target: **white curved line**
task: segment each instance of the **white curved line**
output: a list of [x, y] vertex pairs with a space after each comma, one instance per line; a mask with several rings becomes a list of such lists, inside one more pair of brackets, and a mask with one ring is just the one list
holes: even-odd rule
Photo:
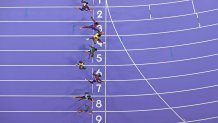
[[[184, 90], [173, 91], [169, 92], [161, 92], [157, 94], [163, 95], [174, 94], [178, 93], [189, 92], [201, 90], [213, 88], [218, 87], [218, 85], [211, 85], [213, 86], [208, 86], [197, 88], [188, 89]], [[144, 94], [130, 95], [108, 95], [106, 96], [112, 98], [121, 97], [137, 97], [150, 96], [157, 95], [155, 93], [151, 93], [149, 94]], [[103, 97], [100, 95], [93, 95], [93, 97]]]
[[[162, 64], [174, 63], [187, 61], [191, 61], [201, 59], [213, 57], [218, 55], [218, 54], [212, 54], [210, 55], [209, 55], [197, 57], [190, 58], [177, 60], [168, 61], [158, 62], [145, 63], [141, 64], [135, 64], [136, 65], [139, 66], [157, 65]], [[0, 67], [77, 67], [77, 65], [0, 65]], [[134, 66], [134, 65], [134, 64], [126, 64], [116, 65], [112, 65], [106, 64], [108, 65], [86, 65], [84, 66], [91, 67], [105, 67], [103, 66], [112, 67], [123, 67]]]
[[207, 73], [218, 71], [218, 69], [214, 69], [212, 70], [211, 70], [200, 72], [188, 74], [179, 75], [164, 77], [150, 78], [148, 79], [151, 80], [159, 80], [173, 78], [184, 77], [189, 76], [202, 74]]
[[213, 9], [204, 11], [196, 12], [197, 14], [201, 14], [210, 12], [217, 11], [218, 9], [218, 8]]
[[[188, 16], [198, 14], [202, 14], [211, 12], [216, 11], [218, 10], [218, 8], [217, 8], [215, 9], [214, 9], [203, 11], [198, 12], [194, 13], [185, 14], [173, 16], [166, 17], [156, 18], [152, 18], [149, 20], [158, 20], [167, 19], [181, 17]], [[131, 20], [130, 19], [130, 21], [131, 21]]]
[[[217, 26], [218, 24], [218, 23], [213, 24], [204, 26], [191, 28], [178, 30], [169, 31], [161, 32], [152, 33], [140, 34], [134, 34], [122, 35], [119, 36], [123, 37], [127, 37], [140, 36], [144, 36], [155, 35], [164, 34], [171, 33], [180, 32], [193, 30], [205, 28], [210, 27]], [[114, 37], [117, 35], [107, 35], [110, 37]]]
[[[186, 121], [187, 123], [191, 123], [196, 122], [205, 121], [214, 119], [218, 119], [218, 116], [214, 116], [216, 117], [210, 117], [196, 120]], [[182, 123], [181, 121], [180, 123]]]
[[192, 0], [181, 0], [179, 1], [169, 2], [163, 3], [149, 4], [145, 5], [141, 5], [127, 6], [108, 6], [108, 8], [125, 8], [138, 7], [142, 7], [155, 6], [163, 5], [172, 4], [184, 2], [188, 2]]
[[[212, 10], [208, 10], [194, 13], [184, 14], [173, 16], [164, 17], [158, 18], [152, 18], [144, 19], [128, 20], [115, 20], [113, 21], [117, 23], [128, 22], [133, 22], [148, 21], [158, 20], [167, 19], [173, 18], [184, 17], [193, 15], [207, 13], [215, 11], [217, 11], [218, 9], [210, 9]], [[40, 21], [41, 20], [37, 21], [0, 21], [0, 23], [90, 23], [93, 21], [63, 21], [65, 20], [59, 21], [51, 21], [53, 20], [47, 21], [49, 20], [45, 21]], [[111, 21], [97, 21], [100, 22], [104, 22], [111, 23]]]
[[[205, 71], [193, 73], [188, 74], [184, 74], [172, 76], [159, 77], [155, 78], [149, 78], [146, 80], [156, 80], [167, 79], [176, 78], [190, 76], [203, 74], [208, 73], [214, 72], [218, 71], [218, 69], [215, 69], [211, 70]], [[10, 81], [14, 82], [12, 81], [21, 82], [30, 82], [28, 81], [35, 82], [57, 82], [55, 81], [60, 82], [87, 82], [87, 80], [0, 80], [0, 82], [12, 82]], [[136, 79], [120, 80], [110, 80], [108, 79], [103, 81], [112, 82], [124, 82], [139, 81], [146, 81], [143, 79]]]
[[[141, 71], [135, 63], [135, 61], [134, 61], [129, 53], [126, 48], [122, 41], [122, 39], [121, 39], [117, 30], [114, 23], [113, 22], [112, 16], [111, 15], [110, 10], [111, 9], [107, 8], [108, 14], [112, 22], [113, 27], [120, 42], [124, 49], [125, 49], [126, 53], [134, 65], [135, 67], [146, 82], [150, 87], [156, 94], [159, 98], [176, 116], [182, 121], [184, 121], [182, 117], [166, 102], [158, 93], [154, 87], [152, 86], [148, 80]], [[107, 0], [106, 1], [106, 5], [108, 8], [108, 4]]]
[[169, 94], [180, 93], [185, 92], [189, 92], [201, 90], [206, 89], [217, 87], [218, 87], [218, 85], [214, 85], [210, 86], [207, 86], [198, 88], [194, 88], [190, 89], [177, 91], [169, 92], [163, 92], [159, 94], [162, 94], [164, 95]]
[[[174, 45], [164, 46], [158, 47], [154, 47], [139, 49], [127, 49], [127, 51], [142, 51], [153, 50], [160, 49], [173, 48], [185, 46], [187, 46], [199, 44], [205, 43], [218, 41], [218, 38], [216, 38], [214, 39], [206, 40], [197, 42], [189, 43]], [[89, 50], [0, 50], [0, 52], [80, 52], [87, 51]], [[107, 50], [106, 52], [125, 52], [125, 50]], [[106, 51], [104, 50], [97, 50], [99, 51], [104, 52]]]
[[209, 104], [218, 103], [218, 100], [214, 100], [216, 101], [205, 102], [196, 104], [187, 105], [183, 106], [174, 107], [175, 109], [184, 108], [198, 106], [205, 105]]
[[[164, 34], [171, 33], [180, 32], [194, 30], [204, 28], [216, 26], [218, 25], [218, 23], [213, 24], [204, 26], [191, 28], [185, 29], [177, 30], [162, 32], [151, 33], [141, 34], [134, 34], [122, 35], [118, 35], [121, 37], [126, 37], [141, 36], [155, 35]], [[0, 38], [7, 38], [20, 37], [24, 37], [22, 38], [29, 37], [88, 37], [93, 35], [0, 35]], [[116, 35], [107, 35], [107, 37], [116, 37]], [[102, 37], [104, 37], [103, 35]]]
[[[104, 112], [113, 113], [129, 113], [142, 112], [146, 112], [157, 111], [170, 110], [170, 108], [156, 108], [158, 109], [154, 109], [138, 110], [129, 110], [123, 111], [125, 110], [117, 111], [108, 111], [110, 110], [104, 111], [94, 111], [92, 112], [100, 113]], [[73, 113], [78, 111], [0, 111], [0, 113], [31, 113], [29, 112], [34, 113]], [[199, 106], [211, 104], [216, 103], [218, 103], [218, 100], [213, 101], [207, 102], [206, 102], [195, 104], [182, 106], [172, 107], [174, 109], [186, 108]]]
[[[123, 113], [138, 112], [146, 112], [155, 111], [170, 110], [170, 108], [161, 108], [157, 109], [153, 109], [141, 110], [135, 110], [121, 111], [108, 111], [106, 112], [115, 113]], [[213, 101], [207, 102], [206, 102], [195, 104], [182, 106], [172, 107], [174, 109], [186, 108], [198, 106], [207, 105], [209, 104], [218, 103], [218, 100]]]
[[[11, 98], [15, 97], [30, 98], [71, 98], [79, 96], [82, 96], [80, 95], [0, 95], [0, 97], [13, 97]], [[207, 89], [218, 87], [218, 85], [214, 85], [210, 86], [206, 86], [197, 88], [193, 88], [184, 90], [180, 90], [168, 92], [163, 92], [157, 94], [163, 95], [174, 94], [186, 92], [190, 92], [202, 90]], [[107, 95], [107, 98], [113, 98], [128, 97], [137, 97], [152, 96], [157, 95], [154, 93], [149, 93], [151, 94], [147, 93], [149, 94], [143, 94], [127, 95]], [[103, 98], [106, 96], [102, 95], [92, 95], [92, 97], [97, 98]]]
[[[159, 3], [153, 4], [143, 5], [139, 5], [125, 6], [109, 6], [109, 8], [123, 8], [138, 7], [145, 7], [151, 5], [149, 6], [154, 6], [166, 4], [173, 4], [178, 3], [192, 1], [190, 0], [182, 0], [173, 2]], [[25, 6], [21, 7], [23, 6], [12, 7], [14, 6], [10, 7], [9, 6], [7, 7], [1, 6], [0, 9], [5, 9], [5, 8], [9, 9], [8, 8], [12, 9], [13, 7], [13, 9], [16, 8], [49, 8], [47, 9], [52, 8], [77, 8], [81, 6]], [[92, 8], [105, 8], [105, 6], [89, 6]]]
[[[163, 3], [149, 4], [146, 6], [150, 6], [148, 5], [152, 6], [165, 5], [169, 4], [173, 4], [178, 3], [192, 1], [190, 0], [179, 0], [181, 1], [176, 1]], [[110, 9], [110, 6], [109, 7]]]
[[216, 39], [213, 39], [202, 41], [190, 43], [183, 44], [173, 45], [167, 46], [157, 47], [151, 48], [137, 49], [128, 49], [128, 51], [141, 51], [152, 50], [161, 49], [172, 48], [186, 46], [198, 44], [206, 43], [216, 41], [218, 40], [218, 38], [214, 38]]

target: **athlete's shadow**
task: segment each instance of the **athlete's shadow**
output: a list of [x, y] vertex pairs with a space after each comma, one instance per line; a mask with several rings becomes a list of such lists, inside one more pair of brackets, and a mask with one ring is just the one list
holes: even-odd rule
[[76, 56], [72, 55], [67, 57], [67, 59], [70, 65], [71, 64], [77, 64], [81, 59], [85, 64], [85, 62], [90, 63], [91, 61], [92, 60], [88, 59], [88, 52], [87, 52], [89, 48], [89, 44], [83, 44], [77, 49], [73, 49], [75, 50], [79, 50], [81, 51], [76, 51], [74, 52], [78, 52]]

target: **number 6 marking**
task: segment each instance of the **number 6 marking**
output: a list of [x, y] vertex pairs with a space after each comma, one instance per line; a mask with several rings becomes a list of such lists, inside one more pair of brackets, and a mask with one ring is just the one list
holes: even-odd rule
[[102, 73], [100, 69], [99, 68], [96, 72], [96, 74], [100, 74], [102, 77]]

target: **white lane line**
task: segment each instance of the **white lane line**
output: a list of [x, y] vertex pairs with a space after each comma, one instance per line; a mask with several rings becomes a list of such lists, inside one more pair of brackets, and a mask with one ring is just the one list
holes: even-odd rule
[[181, 0], [179, 1], [175, 1], [163, 3], [150, 4], [148, 4], [152, 6], [165, 5], [170, 4], [174, 4], [178, 3], [192, 1], [190, 0]]
[[[121, 111], [109, 111], [107, 112], [114, 113], [123, 113], [138, 112], [146, 112], [155, 111], [170, 110], [170, 108], [158, 108], [156, 109], [139, 110], [135, 110]], [[218, 103], [218, 100], [216, 100], [214, 101], [206, 102], [194, 104], [181, 106], [171, 107], [174, 109], [178, 109], [187, 108], [199, 106], [212, 104], [217, 103]], [[184, 123], [184, 121], [182, 122]]]
[[[166, 46], [156, 47], [145, 48], [139, 49], [127, 49], [127, 51], [140, 51], [155, 50], [159, 49], [174, 48], [178, 47], [187, 46], [199, 44], [211, 42], [215, 42], [218, 41], [218, 38], [213, 38], [215, 39], [212, 39], [201, 41], [196, 42], [188, 43], [173, 45]], [[0, 50], [0, 52], [82, 52], [87, 51], [89, 50]], [[125, 50], [108, 50], [108, 48], [106, 52], [125, 52]], [[105, 52], [105, 50], [99, 50], [97, 51], [104, 52]]]
[[[42, 9], [49, 9], [56, 8], [54, 9], [61, 8], [71, 8], [69, 9], [73, 8], [77, 8], [81, 6], [1, 6], [0, 9], [12, 9], [25, 8], [29, 8], [33, 9], [31, 8]], [[150, 5], [153, 6], [163, 5], [166, 4], [164, 5], [169, 4], [173, 4], [178, 3], [192, 1], [190, 0], [179, 0], [181, 1], [168, 2], [164, 3], [160, 3], [145, 5], [140, 5], [124, 6], [109, 6], [109, 8], [124, 8], [139, 7], [145, 7]], [[105, 8], [105, 6], [89, 6], [92, 8]]]
[[[218, 25], [218, 23], [214, 23], [216, 24], [207, 25], [199, 27], [188, 28], [186, 29], [176, 30], [161, 32], [148, 33], [144, 34], [124, 34], [119, 36], [122, 37], [128, 37], [139, 36], [143, 36], [158, 35], [172, 33], [174, 33], [188, 31], [196, 30], [210, 27], [214, 27]], [[107, 35], [110, 37], [114, 37], [117, 35]]]
[[[198, 122], [211, 120], [216, 119], [218, 119], [218, 116], [213, 116], [215, 117], [209, 117], [195, 120], [187, 121], [185, 122], [189, 123]], [[181, 123], [183, 122], [178, 122]]]
[[93, 35], [58, 35], [54, 34], [56, 35], [0, 35], [1, 38], [16, 38], [31, 37], [31, 38], [36, 37], [40, 38], [43, 37], [89, 37]]
[[200, 72], [193, 73], [180, 75], [171, 76], [165, 77], [149, 78], [149, 80], [156, 80], [169, 79], [174, 78], [185, 77], [189, 76], [198, 75], [202, 74], [209, 73], [213, 72], [218, 71], [218, 69], [215, 69], [211, 70]]
[[[20, 99], [20, 97], [25, 98], [71, 98], [79, 96], [82, 96], [80, 95], [45, 95], [47, 94], [41, 95], [32, 95], [28, 94], [30, 95], [0, 95], [0, 97], [15, 98], [19, 97]], [[164, 95], [174, 94], [188, 92], [198, 91], [214, 88], [218, 87], [218, 85], [213, 85], [211, 86], [207, 86], [196, 88], [187, 89], [183, 90], [172, 91], [166, 92], [160, 92], [157, 94]], [[132, 94], [126, 95], [107, 95], [107, 98], [113, 98], [130, 97], [139, 97], [152, 96], [156, 96], [156, 93], [146, 93], [144, 94], [138, 94], [132, 95], [134, 94], [130, 95]], [[92, 95], [92, 97], [99, 98], [103, 98], [106, 96], [104, 95]]]
[[[92, 11], [92, 16], [95, 20], [95, 9], [93, 8]], [[92, 95], [94, 92], [94, 85], [93, 84], [91, 85]], [[92, 118], [91, 122], [94, 123], [94, 115], [92, 112], [91, 116], [92, 114]], [[94, 110], [94, 102], [91, 103], [92, 111]], [[89, 75], [92, 75], [94, 71], [94, 69], [92, 66], [91, 70], [91, 74]], [[95, 4], [95, 0], [92, 0], [92, 3], [94, 7]], [[93, 65], [94, 62], [94, 58], [91, 58], [92, 62]], [[94, 29], [92, 32], [94, 36]], [[93, 41], [92, 43], [92, 47], [94, 45]], [[87, 52], [88, 52], [88, 51], [87, 50]]]
[[[200, 29], [211, 27], [214, 27], [218, 25], [218, 23], [216, 23], [214, 24], [209, 25], [198, 27], [190, 28], [178, 30], [169, 31], [161, 32], [152, 33], [138, 34], [131, 34], [125, 35], [127, 34], [119, 35], [121, 37], [127, 37], [142, 36], [157, 35], [164, 34], [173, 33], [187, 31], [195, 30]], [[0, 38], [13, 38], [18, 37], [22, 38], [31, 37], [33, 38], [34, 37], [40, 38], [45, 37], [88, 37], [93, 35], [0, 35]], [[107, 35], [107, 37], [116, 37], [116, 35]], [[103, 35], [102, 37], [104, 37]]]
[[[131, 60], [135, 67], [146, 82], [150, 87], [157, 95], [168, 108], [182, 121], [184, 122], [184, 120], [171, 106], [160, 96], [156, 90], [150, 83], [138, 67], [135, 63], [135, 61], [134, 61], [129, 53], [126, 48], [122, 41], [122, 39], [121, 39], [117, 30], [114, 23], [113, 22], [112, 16], [111, 15], [109, 7], [107, 10], [108, 10], [108, 14], [112, 22], [112, 24], [119, 40], [121, 44], [125, 50], [127, 55], [128, 55], [129, 59]], [[106, 3], [108, 7], [108, 3], [106, 1]]]
[[[172, 16], [157, 18], [140, 19], [130, 20], [115, 20], [113, 21], [117, 23], [128, 22], [133, 22], [148, 21], [158, 20], [167, 19], [174, 18], [183, 17], [199, 14], [209, 13], [210, 12], [217, 11], [218, 9], [210, 9], [212, 10], [208, 10], [194, 13], [184, 14]], [[76, 21], [70, 20], [72, 21], [66, 20], [37, 20], [25, 21], [21, 20], [17, 21], [2, 20], [1, 22], [0, 20], [0, 23], [91, 23], [92, 21]], [[105, 21], [97, 21], [100, 22], [104, 22], [102, 23], [106, 22], [111, 23], [111, 21], [107, 21], [109, 20]]]
[[152, 17], [151, 10], [151, 6], [149, 4], [149, 18], [151, 21]]
[[196, 11], [195, 7], [194, 0], [191, 0], [192, 6], [193, 11], [196, 16], [199, 28], [200, 27], [201, 27], [199, 16], [197, 12]]
[[[170, 110], [170, 108], [157, 108], [155, 109], [136, 110], [116, 110], [116, 111], [108, 110], [105, 112], [110, 113], [131, 113], [142, 112], [146, 112], [157, 111]], [[74, 113], [78, 111], [14, 111], [10, 110], [12, 111], [8, 111], [4, 110], [6, 111], [0, 111], [0, 113]], [[212, 104], [217, 103], [218, 103], [218, 100], [214, 100], [214, 101], [199, 103], [195, 104], [187, 105], [172, 107], [174, 109], [178, 109], [187, 108], [199, 106]], [[99, 113], [103, 113], [106, 111], [94, 111], [92, 112]]]
[[[156, 65], [162, 64], [175, 63], [179, 62], [190, 61], [202, 59], [213, 57], [218, 56], [218, 54], [213, 54], [204, 56], [190, 58], [184, 59], [174, 60], [170, 61], [156, 62], [146, 63], [140, 64], [136, 64], [137, 66], [141, 66]], [[0, 65], [0, 67], [78, 67], [75, 65], [18, 65], [12, 64], [14, 65]], [[107, 67], [105, 66], [110, 67], [123, 67], [134, 66], [134, 64], [128, 64], [114, 65], [110, 64], [112, 65], [108, 64], [104, 65], [96, 65], [90, 64], [92, 65], [86, 65], [84, 66], [91, 67]]]
[[[213, 69], [211, 70], [210, 70], [199, 72], [187, 74], [183, 74], [172, 76], [157, 77], [155, 78], [147, 78], [147, 80], [159, 80], [166, 79], [177, 78], [190, 76], [199, 75], [203, 74], [210, 73], [218, 71], [218, 69]], [[19, 82], [87, 82], [87, 80], [0, 80], [0, 82], [14, 82], [12, 81], [16, 82], [14, 81]], [[108, 80], [104, 80], [102, 81], [113, 82], [129, 82], [142, 81], [146, 81], [143, 79], [135, 79], [119, 80], [112, 80], [106, 79]]]
[[14, 111], [10, 110], [12, 111], [0, 111], [0, 113], [76, 113], [79, 111]]
[[[105, 56], [105, 60], [104, 58], [105, 62], [105, 72], [104, 70], [105, 74], [105, 80], [107, 80], [107, 21], [106, 23], [107, 19], [107, 8], [108, 10], [107, 6], [108, 8], [107, 4], [107, 0], [105, 0], [105, 6], [104, 4], [105, 8], [104, 10], [105, 12], [104, 11], [105, 17], [105, 24], [104, 22], [105, 26], [104, 24], [105, 28], [105, 35], [104, 39], [106, 44], [105, 45], [105, 55], [104, 53]], [[104, 112], [105, 110], [104, 119], [104, 123], [107, 123], [107, 81], [105, 81], [104, 84], [105, 85], [104, 90], [105, 91], [104, 96], [105, 96], [104, 99], [104, 104], [105, 102], [104, 107]]]

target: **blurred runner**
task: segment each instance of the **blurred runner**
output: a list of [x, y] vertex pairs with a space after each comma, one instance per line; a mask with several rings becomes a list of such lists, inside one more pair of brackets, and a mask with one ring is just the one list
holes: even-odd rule
[[89, 8], [88, 4], [89, 3], [83, 0], [81, 0], [82, 6], [81, 8], [78, 8], [82, 11], [91, 11], [89, 12], [93, 11]]
[[93, 43], [96, 44], [98, 42], [104, 44], [103, 40], [102, 42], [101, 39], [99, 39], [103, 33], [104, 32], [97, 31], [95, 35], [92, 37], [85, 39], [88, 40], [93, 40]]
[[92, 110], [90, 106], [86, 104], [85, 104], [81, 106], [76, 110], [79, 112], [86, 112], [90, 114], [91, 115], [92, 114]]
[[85, 69], [83, 61], [79, 61], [79, 63], [75, 65], [80, 67], [78, 68], [81, 70], [85, 70], [86, 68]]
[[94, 58], [94, 54], [98, 49], [92, 46], [88, 46], [91, 48], [88, 52], [89, 52], [89, 59], [92, 58]]
[[94, 102], [94, 100], [93, 99], [89, 93], [90, 92], [85, 92], [85, 95], [83, 96], [79, 96], [74, 98], [79, 98], [78, 102], [79, 101], [84, 100], [91, 100], [89, 101]]
[[97, 29], [97, 26], [100, 24], [94, 20], [92, 16], [91, 18], [93, 22], [93, 25], [85, 26], [80, 27], [80, 29], [88, 28], [96, 31], [100, 31], [101, 30]]

